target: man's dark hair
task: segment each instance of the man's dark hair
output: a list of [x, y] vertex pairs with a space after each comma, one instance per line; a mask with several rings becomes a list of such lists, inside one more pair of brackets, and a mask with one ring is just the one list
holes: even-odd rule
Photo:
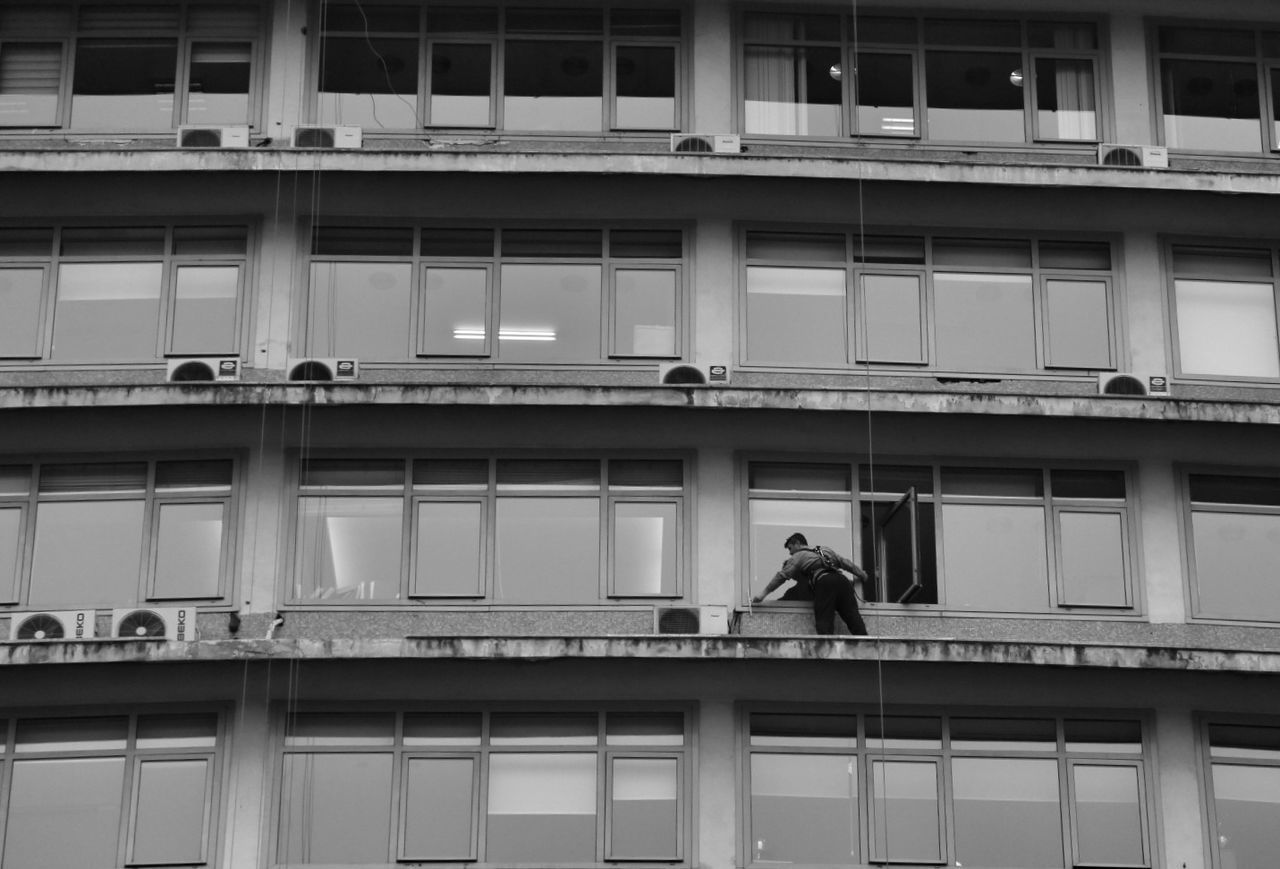
[[795, 532], [788, 537], [784, 542], [784, 546], [788, 547], [794, 543], [798, 544], [801, 546], [808, 546], [807, 538], [801, 532]]

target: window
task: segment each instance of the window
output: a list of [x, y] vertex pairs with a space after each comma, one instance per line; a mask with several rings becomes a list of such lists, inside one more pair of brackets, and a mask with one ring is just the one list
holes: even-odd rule
[[517, 363], [599, 363], [609, 360], [676, 358], [682, 351], [684, 237], [680, 229], [508, 229], [323, 227], [315, 235], [312, 248], [306, 342], [311, 355], [353, 356], [364, 361], [393, 363], [471, 358]]
[[73, 718], [20, 718], [0, 725], [0, 778], [8, 810], [2, 822], [0, 865], [18, 867], [181, 865], [212, 865], [220, 776], [218, 757], [221, 724], [217, 713], [139, 714]]
[[217, 602], [229, 595], [229, 572], [233, 522], [235, 463], [229, 459], [63, 462], [0, 465], [0, 601], [39, 610], [129, 606], [139, 601], [198, 600]]
[[917, 236], [866, 236], [841, 232], [772, 232], [749, 230], [743, 236], [745, 338], [744, 363], [770, 367], [847, 369], [860, 365], [912, 365], [952, 371], [1003, 373], [1113, 369], [1115, 324], [1111, 247], [1107, 242]]
[[243, 226], [169, 226], [89, 227], [72, 225], [36, 228], [0, 228], [0, 302], [7, 314], [0, 322], [0, 361], [15, 360], [78, 363], [135, 363], [159, 361], [169, 355], [235, 355], [240, 352], [247, 265], [248, 229]]
[[1210, 720], [1202, 723], [1204, 743], [1207, 747], [1209, 826], [1208, 836], [1215, 869], [1266, 865], [1280, 844], [1280, 747], [1280, 728], [1273, 723]]
[[278, 861], [289, 864], [378, 864], [397, 861], [435, 861], [501, 863], [598, 863], [641, 860], [683, 864], [687, 851], [688, 737], [683, 713], [676, 711], [475, 711], [451, 710], [351, 714], [315, 712], [290, 715], [285, 736], [277, 845]]
[[850, 17], [830, 14], [789, 14], [748, 12], [742, 21], [743, 130], [746, 135], [844, 137], [1007, 143], [1042, 142], [1093, 142], [1099, 138], [1099, 39], [1097, 25], [1084, 21], [969, 20], [902, 17]]
[[1175, 244], [1170, 247], [1172, 294], [1175, 321], [1174, 334], [1179, 374], [1190, 377], [1275, 380], [1280, 378], [1280, 346], [1278, 342], [1276, 293], [1277, 281], [1276, 251], [1271, 248]]
[[1276, 598], [1271, 578], [1280, 553], [1280, 477], [1190, 472], [1186, 479], [1189, 503], [1187, 521], [1193, 582], [1193, 614], [1200, 617], [1270, 621], [1280, 621], [1280, 602]]
[[1094, 865], [1143, 867], [1151, 864], [1148, 790], [1141, 722], [1129, 719], [1081, 719], [1031, 714], [1021, 718], [832, 712], [787, 713], [761, 710], [748, 713], [748, 851], [752, 867], [788, 863], [843, 865], [887, 864], [1055, 867]]
[[1125, 471], [1108, 469], [904, 466], [752, 461], [747, 466], [751, 594], [759, 593], [776, 572], [786, 537], [800, 530], [811, 543], [833, 546], [876, 574], [863, 590], [868, 601], [942, 605], [944, 609], [1007, 612], [1059, 612], [1076, 608], [1128, 610], [1134, 608], [1132, 533]]
[[103, 3], [21, 3], [0, 5], [0, 128], [62, 128], [80, 132], [166, 131], [180, 124], [252, 124], [257, 115], [256, 81], [263, 14], [257, 2], [233, 4], [176, 1], [149, 5], [126, 5]]
[[301, 602], [384, 603], [400, 600], [482, 600], [512, 604], [592, 604], [617, 599], [680, 597], [683, 593], [685, 483], [683, 461], [675, 459], [440, 458], [400, 459], [309, 459], [301, 468], [297, 518], [294, 599]]
[[1280, 32], [1231, 29], [1202, 24], [1194, 26], [1165, 25], [1157, 28], [1159, 98], [1162, 111], [1164, 142], [1170, 148], [1192, 151], [1255, 153], [1280, 149]]
[[322, 123], [356, 124], [368, 129], [457, 128], [494, 128], [512, 131], [584, 133], [679, 130], [682, 111], [681, 57], [682, 15], [677, 9], [550, 8], [443, 5], [416, 6], [369, 3], [332, 2], [323, 4], [319, 58], [319, 118]]

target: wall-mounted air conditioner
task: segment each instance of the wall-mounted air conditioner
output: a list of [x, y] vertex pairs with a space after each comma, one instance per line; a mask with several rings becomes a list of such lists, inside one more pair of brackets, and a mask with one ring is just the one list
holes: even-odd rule
[[727, 134], [672, 134], [670, 140], [670, 151], [674, 153], [697, 154], [740, 154], [742, 150], [739, 136]]
[[289, 360], [287, 365], [288, 379], [292, 381], [351, 381], [358, 378], [359, 370], [358, 360], [351, 358], [304, 358]]
[[655, 607], [655, 634], [684, 634], [725, 635], [729, 633], [729, 612], [727, 606], [716, 605], [682, 607]]
[[244, 125], [223, 127], [213, 126], [184, 125], [179, 127], [177, 134], [177, 146], [181, 148], [249, 148], [249, 127]]
[[170, 358], [167, 363], [167, 372], [166, 381], [171, 382], [189, 382], [234, 381], [239, 380], [241, 372], [241, 360], [237, 357], [189, 357], [185, 358]]
[[111, 636], [120, 639], [162, 639], [182, 642], [196, 640], [196, 609], [185, 607], [167, 607], [163, 608], [130, 608], [113, 610]]
[[1169, 397], [1169, 386], [1167, 377], [1160, 375], [1145, 375], [1122, 372], [1107, 372], [1099, 375], [1098, 384], [1098, 391], [1100, 395], [1121, 396], [1131, 396]]
[[291, 139], [291, 147], [314, 149], [358, 149], [362, 147], [362, 128], [358, 126], [299, 126], [294, 128]]
[[80, 611], [65, 611], [26, 613], [14, 613], [10, 622], [10, 642], [16, 642], [72, 641], [92, 639], [95, 635], [95, 610], [82, 610]]
[[1148, 146], [1113, 144], [1105, 143], [1098, 146], [1098, 164], [1104, 166], [1136, 168], [1168, 168], [1168, 148]]
[[704, 386], [727, 385], [729, 381], [729, 366], [721, 364], [697, 364], [685, 362], [664, 363], [659, 366], [658, 381], [660, 385], [681, 386]]

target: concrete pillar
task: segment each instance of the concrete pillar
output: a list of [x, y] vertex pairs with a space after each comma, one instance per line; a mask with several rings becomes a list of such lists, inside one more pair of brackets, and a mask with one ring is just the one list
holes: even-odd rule
[[1184, 708], [1174, 709], [1162, 708], [1157, 711], [1155, 728], [1160, 760], [1159, 793], [1159, 814], [1163, 823], [1164, 865], [1172, 869], [1206, 869], [1204, 836], [1206, 827], [1200, 799], [1201, 787], [1197, 772], [1198, 756], [1195, 727], [1191, 712]]
[[1155, 233], [1130, 232], [1123, 239], [1124, 290], [1120, 315], [1124, 325], [1128, 354], [1122, 353], [1117, 361], [1121, 370], [1130, 370], [1141, 375], [1172, 374], [1172, 356], [1168, 343], [1166, 304], [1167, 284], [1163, 273], [1160, 243]]
[[269, 677], [271, 672], [268, 667], [255, 666], [245, 671], [242, 693], [228, 718], [230, 757], [226, 782], [226, 822], [221, 828], [223, 837], [222, 866], [226, 869], [251, 869], [276, 862], [266, 852], [270, 838], [269, 822], [272, 815], [270, 800], [273, 789], [274, 760], [269, 717]]
[[1144, 145], [1157, 144], [1158, 137], [1152, 123], [1151, 85], [1147, 60], [1147, 38], [1143, 18], [1137, 15], [1113, 15], [1109, 20], [1111, 81], [1113, 89], [1114, 109], [1114, 140], [1120, 143]]
[[695, 814], [697, 826], [696, 865], [705, 869], [730, 869], [743, 864], [737, 859], [738, 833], [742, 822], [737, 811], [738, 769], [733, 702], [726, 700], [703, 700], [699, 717], [698, 774], [695, 790], [697, 801]]
[[706, 0], [697, 4], [694, 14], [692, 62], [693, 99], [692, 132], [709, 133], [734, 133], [732, 71], [734, 67], [731, 34], [731, 10], [727, 0]]
[[735, 606], [738, 600], [736, 544], [737, 540], [736, 525], [733, 459], [731, 449], [705, 448], [700, 450], [697, 464], [696, 533], [692, 592], [697, 602]]
[[1142, 568], [1140, 580], [1145, 586], [1148, 616], [1152, 623], [1178, 623], [1186, 621], [1187, 615], [1183, 562], [1184, 547], [1179, 534], [1179, 514], [1178, 489], [1170, 461], [1152, 459], [1140, 463], [1138, 475], [1140, 514], [1138, 518], [1142, 544]]

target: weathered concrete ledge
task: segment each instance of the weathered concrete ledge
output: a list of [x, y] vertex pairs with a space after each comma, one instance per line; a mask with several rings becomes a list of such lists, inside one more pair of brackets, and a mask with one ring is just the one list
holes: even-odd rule
[[935, 413], [1231, 423], [1280, 425], [1280, 403], [1086, 396], [1058, 396], [850, 389], [751, 389], [708, 387], [526, 386], [391, 384], [183, 384], [35, 387], [0, 387], [0, 410], [61, 408], [235, 406], [318, 406], [419, 405], [703, 408], [910, 413]]
[[184, 643], [143, 640], [109, 640], [51, 643], [0, 643], [0, 667], [67, 664], [237, 662], [260, 660], [409, 660], [520, 661], [636, 659], [726, 661], [745, 660], [954, 664], [1023, 665], [1124, 670], [1158, 670], [1280, 674], [1280, 653], [1222, 649], [1087, 644], [968, 641], [948, 639], [771, 637], [621, 636], [602, 637], [429, 637], [346, 639], [213, 640]]

